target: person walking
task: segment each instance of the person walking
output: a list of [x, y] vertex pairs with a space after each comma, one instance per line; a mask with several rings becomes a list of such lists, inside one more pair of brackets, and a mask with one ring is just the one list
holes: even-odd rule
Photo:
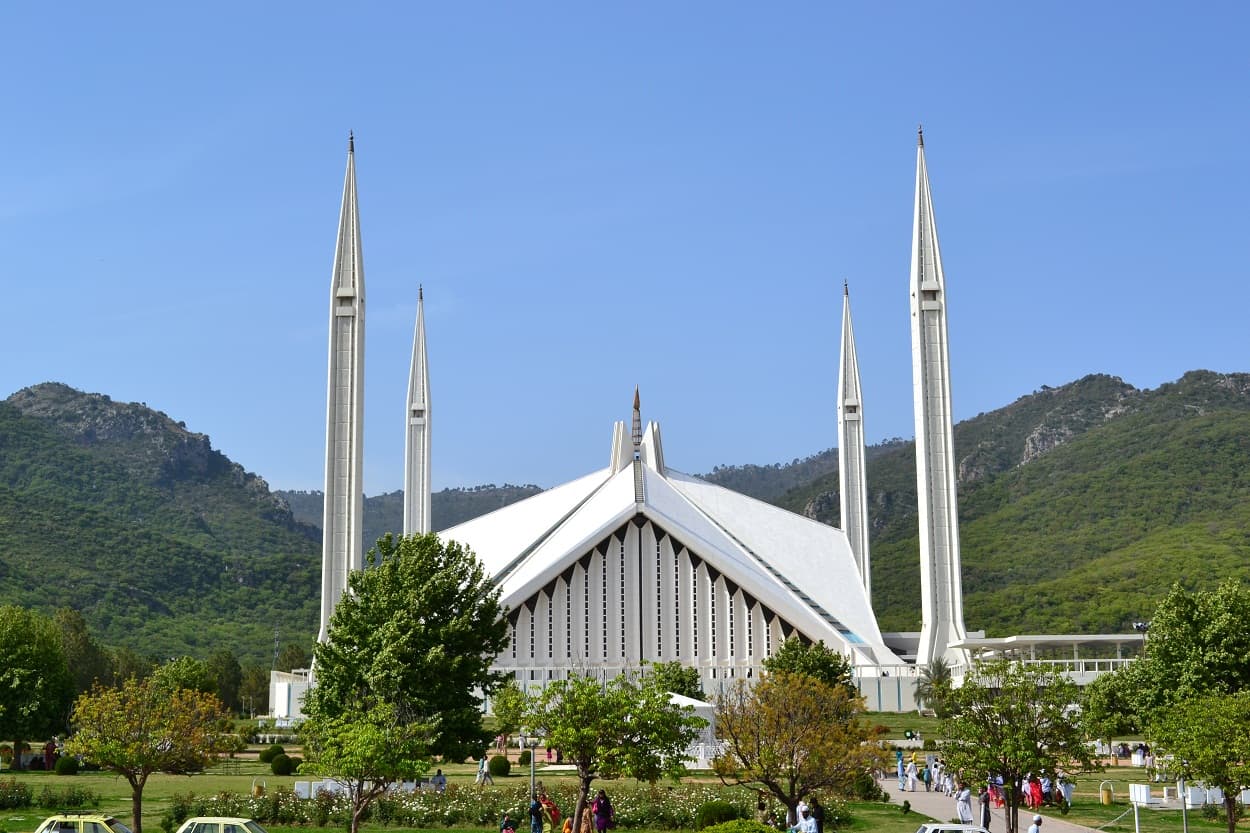
[[912, 760], [908, 761], [905, 771], [907, 787], [907, 790], [914, 792], [916, 787], [918, 772], [916, 763], [913, 756]]
[[1034, 815], [1032, 823], [1028, 829], [1028, 833], [1041, 833], [1041, 826], [1044, 818], [1040, 815]]
[[530, 824], [530, 829], [531, 833], [542, 833], [543, 829], [543, 808], [536, 795], [532, 795], [529, 808]]
[[610, 801], [604, 790], [600, 788], [591, 807], [594, 819], [595, 831], [602, 833], [611, 827], [615, 826], [614, 810]]
[[991, 814], [990, 804], [991, 798], [988, 784], [982, 784], [978, 798], [980, 806], [980, 826], [986, 830], [990, 830]]

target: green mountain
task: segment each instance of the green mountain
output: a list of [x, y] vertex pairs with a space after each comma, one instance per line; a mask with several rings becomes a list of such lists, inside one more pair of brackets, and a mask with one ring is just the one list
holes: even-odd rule
[[263, 481], [212, 449], [208, 438], [143, 405], [116, 403], [106, 396], [82, 393], [60, 384], [43, 384], [22, 390], [0, 403], [0, 601], [51, 610], [65, 606], [79, 609], [103, 643], [159, 657], [188, 653], [204, 657], [214, 648], [227, 646], [242, 660], [265, 661], [271, 654], [275, 628], [287, 639], [311, 643], [319, 617], [320, 537], [318, 530], [298, 521]]
[[[125, 404], [51, 383], [22, 390], [0, 403], [0, 601], [51, 610], [64, 605], [80, 609], [102, 642], [155, 656], [206, 655], [216, 647], [227, 646], [242, 660], [268, 662], [276, 629], [284, 642], [311, 643], [319, 616], [321, 495], [316, 492], [271, 492], [265, 482], [212, 449], [208, 437], [140, 404]], [[1001, 409], [961, 422], [956, 428], [966, 625], [992, 633], [1123, 631], [1148, 613], [1174, 580], [1191, 588], [1210, 587], [1226, 575], [1250, 578], [1250, 375], [1196, 371], [1154, 390], [1139, 390], [1111, 376], [1090, 376], [1059, 388], [1043, 388]], [[897, 439], [868, 449], [874, 604], [884, 630], [916, 630], [919, 625], [919, 578], [913, 443]], [[837, 452], [827, 451], [783, 465], [719, 467], [703, 477], [828, 523], [838, 523]], [[444, 528], [536, 493], [537, 486], [506, 486], [440, 491], [433, 498], [435, 528]], [[402, 526], [399, 492], [366, 499], [366, 540]]]
[[[543, 490], [535, 485], [516, 486], [509, 484], [499, 486], [490, 484], [467, 488], [444, 489], [431, 495], [432, 527], [437, 530], [446, 529], [539, 493]], [[398, 490], [364, 499], [364, 517], [363, 538], [367, 549], [387, 532], [399, 533], [403, 526], [403, 491]], [[319, 491], [279, 491], [273, 493], [287, 502], [296, 519], [319, 528], [323, 518], [323, 493]]]

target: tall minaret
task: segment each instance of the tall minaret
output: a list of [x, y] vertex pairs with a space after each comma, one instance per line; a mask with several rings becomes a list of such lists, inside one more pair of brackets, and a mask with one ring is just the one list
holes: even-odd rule
[[961, 662], [964, 652], [948, 647], [964, 638], [956, 482], [956, 460], [954, 452], [946, 311], [945, 287], [924, 151], [923, 132], [918, 133], [918, 144], [910, 291], [919, 522], [923, 621], [916, 661], [920, 666], [940, 658]]
[[838, 384], [839, 470], [841, 523], [848, 540], [865, 589], [871, 600], [871, 587], [865, 456], [866, 457], [860, 380], [851, 317], [848, 286], [844, 283], [841, 354]]
[[354, 139], [349, 133], [349, 146], [332, 280], [330, 304], [326, 452], [323, 533], [323, 572], [319, 642], [326, 639], [330, 618], [339, 599], [346, 590], [350, 573], [363, 567], [363, 485], [362, 478], [364, 327], [364, 280], [354, 158]]
[[419, 288], [418, 304], [407, 393], [403, 530], [405, 535], [422, 534], [431, 531], [431, 424], [429, 386], [423, 307], [423, 289]]

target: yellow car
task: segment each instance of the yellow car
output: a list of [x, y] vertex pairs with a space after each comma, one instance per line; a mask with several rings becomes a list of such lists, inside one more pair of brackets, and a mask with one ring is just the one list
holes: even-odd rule
[[47, 818], [40, 824], [34, 833], [131, 833], [130, 829], [114, 817], [93, 813], [69, 813], [55, 815]]
[[192, 817], [183, 822], [176, 833], [268, 833], [263, 827], [253, 820], [245, 818], [231, 817]]

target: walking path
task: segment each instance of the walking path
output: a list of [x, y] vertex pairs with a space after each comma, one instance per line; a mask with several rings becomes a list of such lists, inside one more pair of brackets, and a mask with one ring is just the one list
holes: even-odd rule
[[[890, 795], [891, 803], [901, 806], [903, 801], [909, 801], [913, 810], [944, 824], [957, 818], [954, 798], [937, 791], [925, 792], [920, 784], [915, 792], [899, 790], [897, 777], [878, 779], [878, 785]], [[1092, 833], [1093, 829], [1067, 821], [1052, 811], [1043, 810], [1041, 814], [1044, 820], [1041, 826], [1042, 833]], [[993, 833], [1005, 833], [1007, 827], [1004, 808], [991, 808], [991, 823], [988, 829]], [[1018, 817], [1020, 831], [1026, 831], [1035, 812], [1022, 807]], [[974, 824], [979, 817], [979, 805], [974, 791], [973, 798]], [[918, 820], [917, 827], [923, 822]]]

